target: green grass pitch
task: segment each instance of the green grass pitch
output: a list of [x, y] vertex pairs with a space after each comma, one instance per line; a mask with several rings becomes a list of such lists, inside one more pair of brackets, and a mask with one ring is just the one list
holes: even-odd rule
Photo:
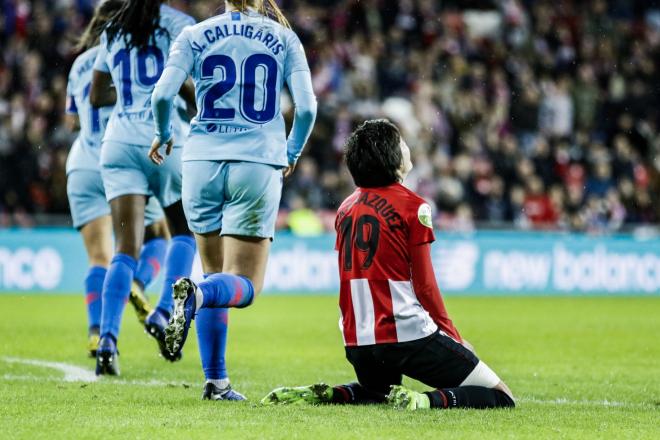
[[[600, 438], [621, 439], [660, 438], [660, 298], [488, 298], [448, 297], [448, 308], [463, 336], [474, 344], [479, 355], [507, 382], [519, 400], [516, 410], [462, 410], [404, 413], [382, 406], [361, 407], [333, 406], [260, 407], [256, 402], [272, 388], [282, 385], [302, 385], [322, 380], [333, 385], [354, 379], [349, 364], [345, 361], [337, 321], [336, 299], [331, 296], [263, 296], [249, 309], [231, 311], [228, 362], [232, 383], [251, 400], [246, 403], [204, 402], [200, 400], [202, 377], [195, 336], [191, 335], [181, 362], [170, 365], [157, 356], [156, 344], [143, 333], [130, 309], [126, 310], [120, 341], [122, 377], [90, 383], [64, 381], [63, 372], [44, 366], [24, 363], [29, 360], [67, 363], [91, 371], [95, 363], [84, 355], [85, 324], [83, 296], [0, 295], [0, 431], [1, 438], [149, 438], [301, 438], [305, 439], [440, 438]], [[408, 383], [423, 390], [421, 384]]]

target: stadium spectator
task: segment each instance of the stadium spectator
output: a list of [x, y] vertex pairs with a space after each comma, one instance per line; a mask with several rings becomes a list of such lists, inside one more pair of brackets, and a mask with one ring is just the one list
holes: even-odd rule
[[[353, 188], [341, 160], [341, 148], [350, 131], [365, 118], [388, 117], [397, 123], [411, 147], [417, 167], [405, 183], [428, 200], [434, 208], [436, 225], [462, 229], [513, 222], [515, 227], [610, 231], [629, 225], [656, 224], [660, 221], [660, 142], [659, 83], [660, 27], [657, 20], [657, 1], [498, 0], [477, 2], [481, 11], [464, 11], [466, 2], [415, 0], [397, 2], [381, 0], [281, 0], [281, 4], [303, 41], [312, 70], [319, 104], [318, 120], [300, 168], [285, 188], [283, 213], [301, 202], [324, 218], [323, 210], [332, 210]], [[66, 75], [74, 56], [71, 43], [89, 18], [93, 0], [14, 0], [0, 2], [0, 207], [0, 225], [30, 225], [40, 220], [40, 214], [67, 214], [64, 161], [71, 138], [61, 129]], [[203, 18], [215, 12], [221, 2], [206, 0], [176, 0], [173, 5]], [[524, 210], [540, 178], [543, 189], [544, 222]]]

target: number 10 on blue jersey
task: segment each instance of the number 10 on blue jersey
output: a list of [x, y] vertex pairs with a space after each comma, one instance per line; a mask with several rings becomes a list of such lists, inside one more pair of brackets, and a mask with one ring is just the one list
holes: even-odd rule
[[[161, 50], [155, 46], [148, 46], [138, 51], [137, 56], [137, 72], [136, 79], [140, 85], [148, 87], [155, 85], [160, 77], [164, 69], [164, 56]], [[121, 90], [122, 105], [126, 108], [133, 106], [132, 81], [133, 75], [131, 59], [131, 50], [124, 48], [118, 51], [114, 57], [114, 66], [120, 68]], [[151, 59], [155, 67], [150, 74], [148, 64]]]

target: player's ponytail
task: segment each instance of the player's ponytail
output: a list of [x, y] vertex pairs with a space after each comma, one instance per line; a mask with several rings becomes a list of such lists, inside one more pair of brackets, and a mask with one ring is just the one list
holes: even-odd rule
[[117, 36], [122, 37], [127, 48], [130, 49], [134, 48], [143, 49], [151, 43], [157, 32], [167, 33], [167, 31], [159, 26], [160, 14], [161, 0], [125, 0], [122, 8], [113, 17], [106, 29], [109, 45]]
[[287, 19], [275, 1], [276, 0], [263, 0], [261, 4], [260, 12], [264, 15], [268, 16], [272, 18], [286, 28], [290, 28], [290, 25]]
[[247, 12], [248, 7], [252, 7], [258, 10], [261, 14], [270, 18], [276, 21], [286, 28], [290, 28], [290, 24], [277, 4], [274, 0], [226, 0], [239, 11], [244, 13]]
[[98, 44], [99, 37], [115, 13], [121, 9], [124, 4], [124, 0], [107, 0], [100, 3], [96, 8], [93, 16], [85, 30], [75, 46], [76, 51], [80, 51], [88, 49]]

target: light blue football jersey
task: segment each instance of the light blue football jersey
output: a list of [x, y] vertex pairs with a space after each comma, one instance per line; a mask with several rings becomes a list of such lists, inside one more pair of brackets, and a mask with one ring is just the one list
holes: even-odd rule
[[112, 111], [112, 107], [93, 108], [89, 101], [89, 95], [91, 84], [93, 67], [99, 48], [93, 47], [79, 55], [74, 62], [69, 74], [67, 88], [67, 104], [66, 113], [78, 115], [80, 126], [79, 135], [69, 153], [66, 166], [67, 173], [76, 170], [87, 170], [98, 171], [100, 154], [101, 142], [108, 120]]
[[[153, 44], [142, 50], [134, 48], [127, 50], [122, 34], [108, 44], [106, 32], [102, 33], [100, 48], [93, 69], [110, 73], [117, 92], [117, 101], [107, 127], [103, 140], [145, 146], [151, 145], [154, 135], [154, 123], [151, 108], [151, 95], [154, 87], [161, 75], [167, 61], [171, 44], [181, 32], [184, 27], [195, 23], [193, 18], [166, 5], [161, 5], [159, 26], [167, 32], [157, 32]], [[180, 118], [172, 118], [172, 131], [177, 146], [181, 146], [184, 141]]]
[[167, 67], [176, 67], [191, 75], [195, 84], [198, 113], [191, 123], [191, 130], [185, 145], [182, 160], [232, 160], [254, 162], [283, 166], [288, 164], [287, 156], [285, 124], [280, 109], [280, 93], [287, 78], [295, 71], [310, 71], [300, 40], [293, 31], [254, 11], [245, 13], [229, 12], [209, 19], [193, 26], [185, 28], [174, 43], [167, 63]]

